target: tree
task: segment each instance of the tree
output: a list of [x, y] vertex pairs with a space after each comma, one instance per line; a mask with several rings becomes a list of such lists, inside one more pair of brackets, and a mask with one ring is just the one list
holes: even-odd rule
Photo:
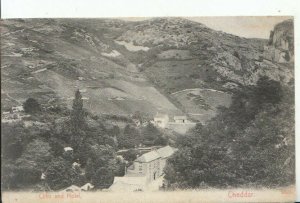
[[83, 102], [81, 94], [79, 90], [78, 89], [75, 93], [75, 97], [73, 100], [72, 110], [71, 115], [71, 123], [73, 131], [76, 132], [81, 129], [82, 129], [86, 126], [85, 117], [85, 113], [83, 109]]
[[96, 170], [92, 177], [92, 181], [91, 181], [93, 185], [97, 188], [102, 189], [110, 187], [112, 185], [114, 178], [114, 170], [109, 166], [104, 166], [106, 167], [101, 167], [97, 169]]
[[129, 125], [126, 125], [124, 129], [124, 131], [123, 136], [119, 136], [118, 143], [118, 147], [121, 148], [134, 148], [134, 147], [139, 145], [141, 141], [140, 135], [139, 131], [135, 128]]
[[82, 142], [85, 136], [85, 132], [84, 130], [87, 126], [85, 119], [85, 113], [83, 109], [83, 102], [81, 94], [79, 90], [78, 89], [75, 93], [75, 97], [73, 101], [72, 109], [70, 117], [70, 122], [71, 140], [72, 145], [75, 147], [79, 146]]
[[28, 144], [21, 157], [16, 160], [15, 163], [17, 167], [16, 170], [17, 177], [16, 178], [17, 184], [24, 186], [26, 186], [38, 183], [40, 179], [42, 173], [47, 167], [52, 158], [53, 158], [50, 152], [50, 147], [48, 143], [42, 140], [37, 139]]
[[149, 123], [142, 131], [142, 141], [144, 145], [151, 146], [156, 144], [161, 145], [162, 143], [162, 145], [166, 144], [166, 143], [163, 137], [162, 139], [162, 134], [153, 124]]
[[50, 163], [45, 173], [46, 177], [46, 182], [52, 190], [58, 190], [69, 186], [72, 184], [81, 184], [80, 173], [78, 169], [74, 168], [72, 168], [72, 164], [69, 162], [60, 157], [53, 159]]
[[241, 92], [235, 92], [230, 108], [220, 108], [217, 116], [210, 121], [204, 126], [198, 125], [193, 129], [187, 133], [186, 137], [179, 137], [176, 144], [179, 149], [168, 161], [165, 173], [168, 186], [172, 188], [176, 187], [185, 188], [197, 188], [205, 186], [216, 187], [230, 187], [252, 186], [250, 185], [271, 187], [286, 186], [294, 183], [295, 179], [294, 128], [294, 101], [293, 86], [284, 86], [277, 82], [262, 76], [258, 81], [256, 86], [245, 87]]
[[45, 169], [49, 162], [52, 158], [52, 156], [50, 152], [51, 149], [48, 143], [48, 142], [39, 139], [35, 139], [37, 140], [34, 140], [30, 143], [27, 146], [25, 150], [20, 158], [20, 160], [24, 160], [32, 162], [34, 167], [35, 167], [41, 170], [44, 169]]
[[32, 98], [28, 98], [23, 104], [24, 111], [27, 113], [32, 114], [40, 111], [41, 109], [40, 105], [36, 99]]
[[124, 153], [123, 155], [124, 159], [128, 161], [129, 162], [135, 161], [134, 160], [138, 157], [136, 156], [140, 154], [138, 150], [131, 149], [125, 152]]
[[26, 137], [24, 131], [24, 127], [23, 129], [21, 125], [12, 125], [3, 123], [1, 126], [2, 144], [2, 152], [3, 158], [6, 158], [14, 160], [22, 155], [23, 149], [26, 143], [25, 144], [24, 138]]
[[116, 157], [113, 148], [107, 145], [106, 146], [97, 144], [92, 146], [91, 147], [90, 155], [89, 157], [86, 166], [86, 176], [87, 180], [92, 182], [93, 185], [95, 185], [95, 188], [107, 188], [112, 184], [115, 171], [117, 170], [116, 163]]
[[1, 170], [1, 186], [2, 190], [12, 190], [18, 188], [19, 184], [19, 182], [17, 178], [18, 174], [17, 166], [16, 166], [15, 162], [14, 162], [10, 160], [2, 159]]
[[124, 162], [125, 161], [119, 158], [117, 158], [116, 161], [116, 169], [114, 173], [114, 176], [123, 176], [125, 175], [125, 171], [126, 163]]

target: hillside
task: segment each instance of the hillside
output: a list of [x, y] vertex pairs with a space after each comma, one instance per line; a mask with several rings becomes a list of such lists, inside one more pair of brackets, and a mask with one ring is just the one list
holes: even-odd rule
[[[139, 110], [148, 113], [153, 114], [161, 108], [168, 112], [178, 112], [177, 108], [153, 87], [142, 74], [138, 73], [134, 65], [120, 54], [113, 47], [106, 43], [109, 37], [113, 37], [113, 34], [118, 34], [118, 30], [122, 28], [122, 24], [114, 21], [99, 21], [96, 28], [93, 23], [88, 24], [71, 20], [57, 20], [7, 20], [2, 23], [1, 36], [1, 64], [2, 108], [5, 109], [23, 102], [26, 98], [31, 97], [37, 98], [42, 104], [51, 103], [62, 103], [70, 105], [75, 91], [78, 87], [83, 94], [85, 101], [85, 106], [92, 112], [98, 113], [119, 114], [129, 114]], [[117, 28], [112, 27], [113, 22]], [[109, 36], [106, 36], [106, 32], [109, 32]]]
[[[136, 60], [139, 65], [140, 69], [155, 85], [159, 89], [172, 100], [177, 102], [178, 106], [192, 117], [201, 121], [205, 121], [213, 116], [218, 106], [230, 106], [230, 95], [234, 90], [243, 86], [255, 85], [260, 76], [266, 75], [272, 79], [286, 83], [290, 82], [293, 78], [293, 64], [282, 64], [264, 59], [264, 51], [263, 47], [267, 44], [267, 40], [257, 39], [248, 39], [217, 31], [211, 29], [202, 24], [178, 18], [155, 18], [150, 20], [141, 22], [136, 25], [131, 25], [131, 29], [122, 34], [117, 40], [122, 42], [139, 46], [147, 47], [148, 51], [139, 51], [139, 59], [146, 58], [142, 61]], [[198, 98], [191, 97], [196, 88], [199, 88]], [[204, 88], [209, 94], [201, 93]], [[209, 100], [218, 100], [218, 103], [212, 102]], [[183, 91], [183, 93], [177, 94], [178, 91]], [[135, 57], [130, 60], [134, 61]]]
[[112, 19], [50, 19], [4, 20], [1, 24], [1, 92], [3, 109], [8, 109], [12, 106], [20, 104], [29, 97], [37, 98], [44, 105], [65, 104], [70, 107], [75, 89], [79, 88], [85, 100], [85, 107], [94, 113], [127, 115], [138, 111], [151, 115], [161, 111], [172, 115], [186, 113], [192, 118], [204, 122], [213, 117], [218, 106], [229, 106], [231, 101], [231, 95], [234, 90], [242, 86], [255, 84], [260, 76], [266, 75], [275, 80], [287, 83], [293, 79], [293, 64], [279, 63], [264, 59], [264, 46], [269, 42], [259, 39], [248, 39], [213, 30], [202, 24], [179, 18], [154, 18], [146, 21], [130, 22]]

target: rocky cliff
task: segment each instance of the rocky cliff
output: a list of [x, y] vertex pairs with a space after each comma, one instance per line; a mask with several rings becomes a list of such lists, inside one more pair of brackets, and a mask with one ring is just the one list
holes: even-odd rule
[[264, 54], [266, 58], [275, 62], [283, 63], [292, 62], [294, 61], [294, 28], [293, 21], [294, 20], [290, 19], [277, 24], [274, 28], [275, 29], [271, 31], [269, 41], [267, 46], [265, 46]]

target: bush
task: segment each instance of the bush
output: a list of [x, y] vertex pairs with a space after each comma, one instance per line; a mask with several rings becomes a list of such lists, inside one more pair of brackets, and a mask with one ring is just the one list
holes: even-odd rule
[[24, 111], [27, 113], [32, 114], [30, 113], [35, 113], [41, 110], [41, 109], [40, 105], [36, 99], [32, 98], [28, 98], [23, 104]]

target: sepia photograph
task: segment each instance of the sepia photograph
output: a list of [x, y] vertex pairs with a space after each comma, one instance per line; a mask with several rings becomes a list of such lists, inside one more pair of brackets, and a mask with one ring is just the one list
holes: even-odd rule
[[[156, 202], [169, 202], [175, 191], [178, 195], [178, 202], [197, 202], [201, 200], [214, 201], [221, 198], [227, 202], [263, 202], [266, 197], [268, 201], [295, 202], [295, 137], [294, 16], [221, 16], [209, 17], [199, 16], [195, 17], [132, 17], [98, 18], [18, 18], [1, 20], [1, 186], [3, 202], [22, 202], [22, 193], [28, 193], [32, 196], [25, 202], [78, 202], [86, 198], [87, 202], [130, 202], [128, 198], [135, 195], [141, 198], [152, 196]], [[273, 195], [264, 195], [264, 190], [268, 190]], [[183, 198], [185, 193], [190, 197]], [[142, 198], [135, 202], [143, 202]]]

